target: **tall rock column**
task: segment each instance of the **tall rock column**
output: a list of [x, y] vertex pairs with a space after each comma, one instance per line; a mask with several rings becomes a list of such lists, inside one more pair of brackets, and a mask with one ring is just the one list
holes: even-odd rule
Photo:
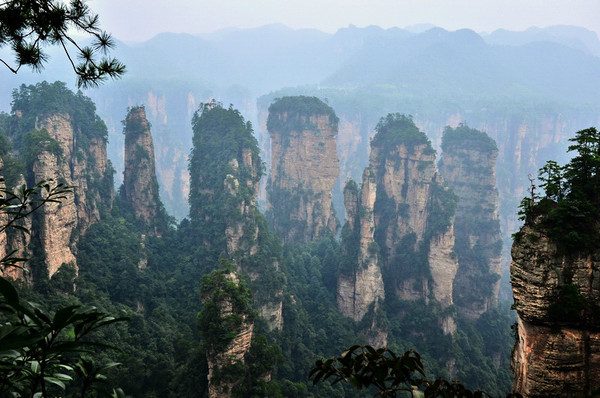
[[154, 149], [151, 131], [144, 107], [138, 106], [130, 109], [125, 120], [125, 144], [124, 157], [125, 163], [123, 184], [121, 190], [121, 194], [131, 207], [135, 216], [151, 235], [161, 236], [167, 227], [166, 213], [159, 196], [159, 188], [156, 175]]
[[[39, 245], [41, 257], [47, 269], [38, 274], [52, 277], [63, 264], [75, 264], [76, 242], [89, 226], [99, 220], [102, 212], [112, 206], [113, 193], [112, 168], [106, 157], [107, 130], [105, 125], [95, 112], [95, 107], [91, 100], [80, 93], [76, 94], [67, 89], [64, 83], [57, 82], [52, 84], [44, 82], [33, 86], [23, 86], [13, 94], [12, 120], [6, 133], [23, 162], [21, 173], [29, 187], [42, 180], [51, 180], [73, 187], [73, 194], [69, 195], [59, 203], [48, 203], [33, 215], [31, 227], [32, 237]], [[18, 238], [19, 243], [30, 245], [30, 241]]]
[[190, 215], [193, 239], [197, 241], [215, 261], [226, 257], [234, 263], [238, 271], [246, 272], [250, 277], [256, 306], [267, 322], [270, 329], [282, 329], [282, 279], [277, 258], [273, 257], [269, 244], [272, 240], [263, 217], [258, 210], [255, 203], [263, 168], [257, 144], [250, 123], [246, 123], [239, 112], [231, 108], [227, 109], [215, 102], [203, 105], [193, 118], [194, 146], [190, 162], [191, 188], [190, 197]]
[[459, 313], [474, 320], [496, 303], [499, 289], [501, 266], [501, 249], [502, 245], [498, 212], [498, 192], [496, 188], [495, 165], [498, 153], [496, 144], [487, 134], [460, 124], [456, 129], [446, 128], [442, 140], [442, 154], [439, 164], [440, 173], [448, 185], [458, 197], [454, 229], [456, 240], [455, 251], [458, 257], [459, 265], [454, 284], [453, 299]]
[[338, 226], [332, 203], [332, 192], [339, 173], [339, 164], [336, 147], [336, 138], [338, 131], [338, 119], [331, 107], [315, 97], [296, 96], [279, 99], [270, 106], [267, 126], [271, 139], [271, 168], [267, 190], [267, 209], [270, 220], [283, 242], [306, 243], [326, 234], [334, 234]]
[[337, 296], [338, 307], [344, 315], [356, 321], [360, 321], [369, 310], [371, 305], [383, 299], [385, 295], [377, 244], [374, 239], [375, 226], [373, 209], [376, 197], [376, 185], [374, 172], [367, 168], [363, 175], [362, 187], [359, 191], [355, 182], [351, 180], [347, 183], [344, 192], [347, 222], [342, 231], [342, 241], [344, 253], [344, 260], [338, 277]]
[[444, 186], [442, 180], [435, 167], [435, 153], [427, 137], [416, 127], [411, 118], [397, 114], [391, 114], [381, 120], [371, 144], [370, 166], [377, 178], [377, 198], [374, 206], [375, 222], [375, 239], [381, 251], [384, 263], [394, 281], [395, 293], [402, 300], [434, 299], [444, 307], [452, 304], [453, 285], [458, 263], [453, 253], [454, 243], [453, 224], [456, 199], [454, 194]]
[[253, 313], [250, 303], [250, 292], [240, 280], [239, 276], [235, 272], [224, 269], [215, 271], [203, 278], [202, 293], [203, 310], [200, 314], [198, 324], [204, 338], [208, 365], [208, 398], [225, 398], [233, 396], [232, 389], [241, 382], [239, 373], [236, 377], [231, 377], [230, 373], [235, 374], [235, 365], [245, 363], [245, 358], [251, 348], [254, 325]]

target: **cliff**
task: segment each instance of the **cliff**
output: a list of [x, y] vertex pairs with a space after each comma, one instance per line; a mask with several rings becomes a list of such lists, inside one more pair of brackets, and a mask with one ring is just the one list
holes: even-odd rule
[[272, 239], [262, 216], [256, 207], [256, 198], [263, 169], [256, 142], [250, 124], [246, 122], [237, 110], [224, 108], [219, 104], [213, 102], [204, 105], [194, 117], [194, 146], [190, 162], [191, 187], [190, 200], [190, 216], [193, 228], [192, 234], [198, 245], [205, 248], [214, 261], [227, 257], [236, 265], [238, 271], [247, 273], [250, 277], [256, 306], [267, 321], [270, 329], [282, 329], [282, 279], [278, 259], [271, 254], [270, 243]]
[[378, 249], [374, 239], [375, 226], [373, 208], [376, 197], [375, 176], [371, 169], [366, 169], [363, 175], [363, 180], [360, 192], [352, 179], [347, 183], [344, 192], [347, 222], [342, 231], [343, 255], [346, 259], [338, 274], [337, 295], [338, 308], [344, 315], [356, 321], [360, 321], [369, 310], [372, 304], [384, 299], [385, 295]]
[[541, 217], [527, 223], [519, 232], [520, 239], [512, 245], [511, 281], [518, 317], [517, 330], [518, 338], [513, 352], [512, 369], [515, 376], [512, 388], [528, 397], [584, 397], [600, 387], [600, 321], [593, 312], [597, 311], [600, 298], [600, 288], [598, 281], [600, 262], [596, 253], [568, 256], [559, 254], [556, 243], [539, 225], [544, 221]]
[[64, 263], [76, 266], [75, 254], [77, 238], [85, 233], [88, 227], [99, 220], [102, 212], [112, 206], [113, 193], [112, 180], [112, 168], [106, 157], [107, 130], [104, 124], [95, 113], [95, 108], [92, 102], [80, 93], [74, 94], [61, 83], [49, 84], [45, 82], [32, 86], [23, 86], [13, 96], [12, 122], [6, 134], [14, 146], [13, 150], [23, 161], [17, 166], [13, 164], [9, 173], [21, 176], [22, 183], [26, 183], [30, 186], [42, 180], [53, 180], [72, 187], [74, 193], [57, 203], [48, 203], [35, 213], [28, 226], [32, 233], [30, 240], [18, 234], [8, 241], [9, 246], [29, 250], [25, 245], [38, 244], [44, 269], [33, 270], [35, 275], [52, 277]]
[[458, 258], [459, 266], [454, 283], [453, 300], [460, 314], [471, 319], [476, 319], [497, 302], [501, 270], [501, 249], [502, 245], [498, 212], [498, 193], [496, 186], [495, 165], [498, 153], [495, 142], [486, 134], [461, 124], [458, 128], [446, 128], [442, 140], [442, 153], [439, 163], [439, 171], [448, 185], [458, 197], [454, 227], [454, 234], [456, 238], [455, 251]]
[[228, 270], [214, 272], [203, 278], [203, 284], [202, 299], [203, 309], [199, 317], [199, 326], [206, 344], [206, 356], [208, 364], [208, 398], [227, 398], [233, 396], [233, 390], [236, 385], [241, 382], [239, 375], [232, 378], [229, 374], [237, 366], [245, 364], [245, 358], [250, 350], [253, 334], [254, 324], [250, 302], [250, 291], [241, 283], [238, 274]]
[[161, 236], [167, 228], [167, 217], [162, 203], [159, 196], [159, 188], [156, 175], [154, 149], [151, 131], [144, 107], [133, 107], [129, 111], [124, 122], [125, 145], [124, 152], [125, 165], [123, 174], [124, 178], [121, 190], [121, 194], [132, 210], [136, 219], [141, 223], [142, 229], [152, 235]]
[[[377, 132], [371, 143], [370, 166], [364, 170], [362, 187], [359, 191], [353, 180], [347, 183], [344, 192], [347, 222], [342, 231], [343, 259], [340, 266], [337, 289], [338, 306], [345, 315], [357, 321], [362, 319], [371, 309], [376, 310], [378, 302], [386, 296], [395, 300], [415, 301], [420, 300], [427, 304], [435, 302], [434, 308], [447, 308], [453, 304], [454, 280], [459, 266], [455, 255], [454, 216], [456, 197], [444, 184], [435, 167], [435, 152], [426, 136], [414, 124], [411, 118], [397, 114], [390, 114], [377, 125]], [[452, 314], [447, 313], [439, 319], [439, 324], [445, 334], [452, 334], [457, 330]], [[385, 334], [385, 328], [377, 325], [376, 315], [370, 333], [377, 331]], [[378, 340], [385, 341], [385, 337], [379, 336]], [[401, 314], [387, 314], [395, 317]]]
[[268, 216], [283, 242], [306, 243], [326, 234], [334, 234], [337, 229], [337, 222], [332, 203], [332, 191], [339, 173], [336, 145], [336, 138], [338, 131], [338, 118], [330, 107], [315, 97], [284, 97], [270, 105], [267, 126], [271, 139], [271, 169], [267, 189], [267, 208]]
[[395, 293], [401, 300], [434, 299], [444, 307], [451, 305], [454, 279], [458, 264], [453, 252], [454, 243], [453, 222], [456, 199], [453, 193], [443, 186], [443, 182], [435, 167], [435, 152], [425, 134], [419, 131], [410, 118], [397, 114], [390, 114], [377, 125], [377, 133], [371, 143], [370, 167], [376, 173], [377, 197], [374, 205], [375, 239], [381, 250], [384, 265], [389, 271], [388, 275], [392, 279]]
[[600, 162], [595, 154], [600, 153], [600, 134], [594, 127], [576, 133], [568, 150], [574, 152], [571, 161], [564, 166], [550, 160], [539, 172], [540, 187], [546, 192], [540, 199], [533, 184], [530, 197], [522, 199], [520, 214], [525, 221], [524, 226], [515, 234], [512, 248], [511, 281], [518, 318], [517, 327], [517, 340], [513, 349], [512, 364], [515, 391], [529, 397], [577, 397], [592, 396], [600, 387], [600, 283], [600, 260], [598, 256], [600, 229], [598, 222], [600, 211]]

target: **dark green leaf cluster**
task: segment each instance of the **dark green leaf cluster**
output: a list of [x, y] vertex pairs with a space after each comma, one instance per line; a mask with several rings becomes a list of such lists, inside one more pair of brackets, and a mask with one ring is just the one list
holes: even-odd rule
[[[44, 51], [44, 47], [57, 45], [63, 49], [77, 77], [78, 87], [93, 87], [110, 78], [114, 79], [120, 77], [125, 71], [125, 66], [116, 59], [107, 57], [108, 50], [114, 47], [114, 41], [110, 35], [100, 29], [98, 15], [93, 13], [83, 0], [71, 0], [68, 4], [61, 1], [51, 0], [9, 0], [0, 3], [0, 47], [9, 46], [15, 56], [15, 65], [11, 66], [7, 60], [0, 60], [9, 70], [16, 74], [22, 66], [28, 66], [37, 71], [41, 71], [48, 60], [48, 56]], [[83, 46], [72, 37], [72, 30], [92, 37], [90, 45]]]
[[339, 119], [331, 107], [317, 97], [301, 96], [289, 96], [275, 99], [268, 109], [269, 113], [267, 124], [268, 131], [286, 135], [293, 131], [300, 132], [306, 130], [316, 130], [316, 126], [310, 120], [310, 118], [323, 115], [328, 116], [331, 127], [336, 131], [339, 121]]
[[109, 345], [87, 338], [96, 330], [128, 319], [113, 317], [94, 308], [86, 308], [75, 305], [60, 308], [53, 314], [46, 312], [38, 304], [23, 302], [15, 289], [5, 278], [0, 278], [0, 311], [3, 321], [0, 328], [0, 392], [2, 396], [9, 394], [16, 397], [37, 396], [44, 397], [62, 395], [69, 391], [69, 386], [78, 378], [80, 396], [85, 397], [88, 392], [108, 396], [124, 396], [121, 390], [110, 390], [102, 373], [106, 370], [119, 364], [109, 364], [98, 368], [86, 355], [94, 347], [113, 348]]
[[398, 113], [391, 113], [381, 119], [375, 128], [376, 133], [371, 142], [371, 146], [379, 148], [388, 151], [393, 150], [400, 145], [404, 145], [410, 150], [416, 146], [425, 145], [425, 154], [433, 154], [435, 151], [425, 133], [421, 132], [414, 123], [411, 116], [402, 115]]
[[395, 397], [402, 393], [409, 393], [414, 396], [420, 392], [425, 397], [439, 397], [474, 398], [490, 396], [482, 391], [470, 391], [462, 385], [456, 382], [449, 382], [441, 378], [431, 382], [425, 379], [425, 371], [421, 357], [418, 353], [411, 350], [400, 356], [386, 348], [375, 349], [369, 345], [354, 345], [345, 350], [340, 356], [324, 360], [317, 360], [314, 367], [309, 374], [309, 378], [313, 378], [313, 384], [332, 378], [332, 383], [335, 384], [341, 381], [348, 382], [355, 388], [359, 390], [373, 386], [378, 392], [376, 396]]
[[464, 149], [473, 149], [485, 153], [492, 153], [498, 151], [497, 146], [495, 141], [485, 133], [469, 127], [465, 124], [461, 124], [455, 128], [446, 127], [443, 133], [442, 142], [441, 146], [443, 151], [447, 151], [452, 147], [456, 147]]

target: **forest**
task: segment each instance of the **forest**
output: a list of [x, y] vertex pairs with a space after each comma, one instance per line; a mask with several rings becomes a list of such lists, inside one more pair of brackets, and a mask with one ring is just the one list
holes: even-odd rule
[[[333, 34], [274, 25], [199, 35], [161, 34], [144, 43], [118, 43], [115, 59], [107, 52], [117, 44], [82, 0], [47, 8], [9, 1], [0, 5], [0, 61], [19, 78], [0, 75], [2, 87], [14, 87], [0, 94], [0, 397], [197, 397], [522, 396], [592, 396], [598, 392], [598, 283], [599, 139], [596, 124], [600, 40], [581, 27], [549, 27], [538, 31], [478, 33], [471, 30], [411, 29], [348, 26]], [[57, 50], [67, 57], [49, 67], [41, 80], [18, 70], [23, 66], [40, 70]], [[69, 24], [90, 36], [89, 47], [70, 37]], [[76, 76], [76, 92], [65, 82], [65, 70]]]
[[[94, 306], [99, 312], [128, 319], [94, 331], [93, 339], [115, 347], [111, 350], [94, 349], [86, 354], [98, 365], [120, 363], [104, 370], [112, 386], [121, 388], [127, 396], [202, 396], [208, 393], [208, 358], [224, 348], [248, 322], [253, 324], [251, 348], [244, 362], [221, 370], [217, 380], [235, 380], [234, 396], [358, 396], [350, 386], [324, 383], [313, 386], [307, 375], [317, 359], [336, 355], [351, 344], [366, 344], [371, 322], [381, 326], [389, 334], [387, 346], [401, 353], [412, 348], [421, 353], [429, 377], [457, 378], [471, 389], [482, 389], [493, 395], [503, 395], [511, 389], [508, 356], [511, 345], [511, 314], [500, 306], [491, 308], [476, 320], [460, 317], [450, 306], [442, 310], [435, 300], [386, 298], [378, 309], [371, 309], [358, 323], [342, 315], [336, 302], [337, 283], [348, 244], [330, 233], [306, 244], [281, 243], [255, 205], [256, 189], [264, 168], [251, 126], [238, 111], [213, 102], [203, 105], [193, 118], [194, 144], [191, 159], [190, 216], [177, 223], [169, 217], [166, 224], [154, 218], [155, 223], [169, 226], [159, 234], [145, 234], [148, 229], [136, 216], [124, 195], [102, 180], [113, 178], [109, 164], [103, 176], [80, 175], [88, 181], [87, 192], [75, 192], [75, 197], [87, 196], [87, 206], [93, 202], [100, 216], [81, 233], [75, 228], [68, 244], [77, 246], [74, 264], [64, 264], [49, 277], [45, 264], [44, 238], [35, 229], [47, 222], [42, 214], [32, 214], [30, 253], [24, 277], [16, 282], [21, 300], [36, 302], [46, 314], [70, 306]], [[24, 153], [37, 164], [42, 153], [51, 153], [58, 161], [73, 164], [84, 159], [93, 164], [89, 146], [76, 147], [71, 159], [66, 159], [55, 139], [39, 139], [28, 145], [27, 134], [49, 135], [47, 129], [35, 130], [28, 121], [56, 113], [69, 115], [74, 134], [80, 142], [93, 137], [105, 141], [106, 129], [88, 98], [67, 89], [62, 83], [44, 83], [15, 90], [12, 114], [2, 114], [3, 155], [8, 176], [23, 176], [30, 185], [35, 183], [31, 165], [8, 161]], [[414, 142], [415, 128], [407, 117], [389, 116], [378, 127], [383, 135], [398, 131], [397, 140], [418, 143], [427, 142], [424, 137]], [[445, 335], [439, 325], [441, 314], [453, 314], [458, 326], [454, 335]], [[234, 317], [219, 321], [218, 301], [232, 299]], [[228, 247], [228, 228], [239, 223], [244, 231], [235, 248]], [[264, 309], [279, 305], [281, 309], [279, 324], [264, 317]], [[51, 110], [42, 106], [49, 98], [60, 99], [65, 108]], [[239, 287], [223, 278], [235, 270], [239, 276]], [[140, 127], [124, 123], [125, 133], [140, 134]], [[238, 182], [234, 194], [222, 182], [235, 178]], [[442, 205], [452, 197], [441, 196]], [[53, 391], [60, 391], [60, 385], [53, 384]], [[253, 160], [243, 161], [246, 152]], [[234, 165], [229, 159], [241, 159]]]

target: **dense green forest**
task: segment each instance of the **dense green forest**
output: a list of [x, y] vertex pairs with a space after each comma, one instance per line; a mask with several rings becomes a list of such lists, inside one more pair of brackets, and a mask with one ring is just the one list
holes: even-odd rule
[[[219, 377], [243, 381], [231, 392], [234, 397], [343, 397], [364, 396], [349, 386], [324, 384], [313, 386], [307, 376], [316, 359], [336, 355], [349, 345], [366, 342], [365, 327], [373, 318], [366, 317], [358, 324], [341, 315], [336, 305], [336, 281], [343, 257], [340, 241], [331, 235], [304, 246], [282, 245], [254, 204], [254, 188], [264, 171], [251, 125], [236, 110], [213, 103], [202, 105], [193, 118], [194, 144], [189, 167], [191, 176], [190, 216], [169, 227], [161, 237], [143, 236], [138, 224], [121, 195], [115, 195], [106, 176], [95, 185], [102, 197], [99, 221], [90, 225], [83, 235], [73, 234], [70, 242], [76, 246], [78, 276], [68, 267], [63, 267], [50, 278], [41, 270], [44, 255], [33, 237], [35, 248], [28, 263], [32, 276], [28, 283], [16, 282], [22, 297], [41, 304], [48, 311], [75, 304], [92, 305], [102, 311], [130, 319], [97, 330], [94, 339], [116, 346], [118, 350], [95, 349], [94, 360], [99, 363], [119, 362], [120, 366], [106, 370], [110, 381], [132, 397], [168, 397], [205, 396], [207, 392], [208, 354], [232, 339], [216, 321], [211, 295], [220, 294], [219, 283], [238, 297], [240, 311], [254, 321], [253, 343], [246, 366], [229, 368]], [[495, 396], [505, 395], [510, 389], [510, 372], [507, 364], [512, 340], [510, 333], [511, 316], [505, 307], [492, 308], [476, 321], [457, 318], [458, 330], [455, 335], [444, 335], [439, 326], [438, 311], [425, 302], [391, 299], [385, 303], [381, 321], [385, 323], [389, 332], [389, 347], [397, 352], [414, 349], [421, 353], [429, 376], [460, 379], [468, 388], [480, 388]], [[106, 128], [96, 114], [93, 103], [80, 93], [69, 92], [62, 84], [43, 84], [27, 86], [14, 93], [12, 113], [0, 115], [1, 151], [6, 182], [16, 182], [19, 174], [28, 175], [30, 163], [35, 159], [28, 152], [53, 151], [60, 155], [54, 141], [37, 128], [31, 116], [68, 112], [80, 140], [96, 137], [105, 138]], [[252, 238], [233, 251], [226, 243], [228, 227], [239, 224]], [[281, 301], [282, 327], [274, 327], [271, 321], [260, 316], [260, 308]], [[241, 275], [243, 287], [232, 291], [219, 275], [231, 268]], [[253, 255], [243, 255], [241, 248], [254, 248]], [[235, 187], [234, 178], [241, 188], [232, 194], [228, 187]], [[244, 153], [250, 153], [253, 161], [244, 163]], [[19, 110], [27, 110], [27, 118], [17, 116]], [[139, 267], [142, 258], [147, 259], [147, 266]], [[52, 96], [53, 106], [49, 108], [47, 97]]]

